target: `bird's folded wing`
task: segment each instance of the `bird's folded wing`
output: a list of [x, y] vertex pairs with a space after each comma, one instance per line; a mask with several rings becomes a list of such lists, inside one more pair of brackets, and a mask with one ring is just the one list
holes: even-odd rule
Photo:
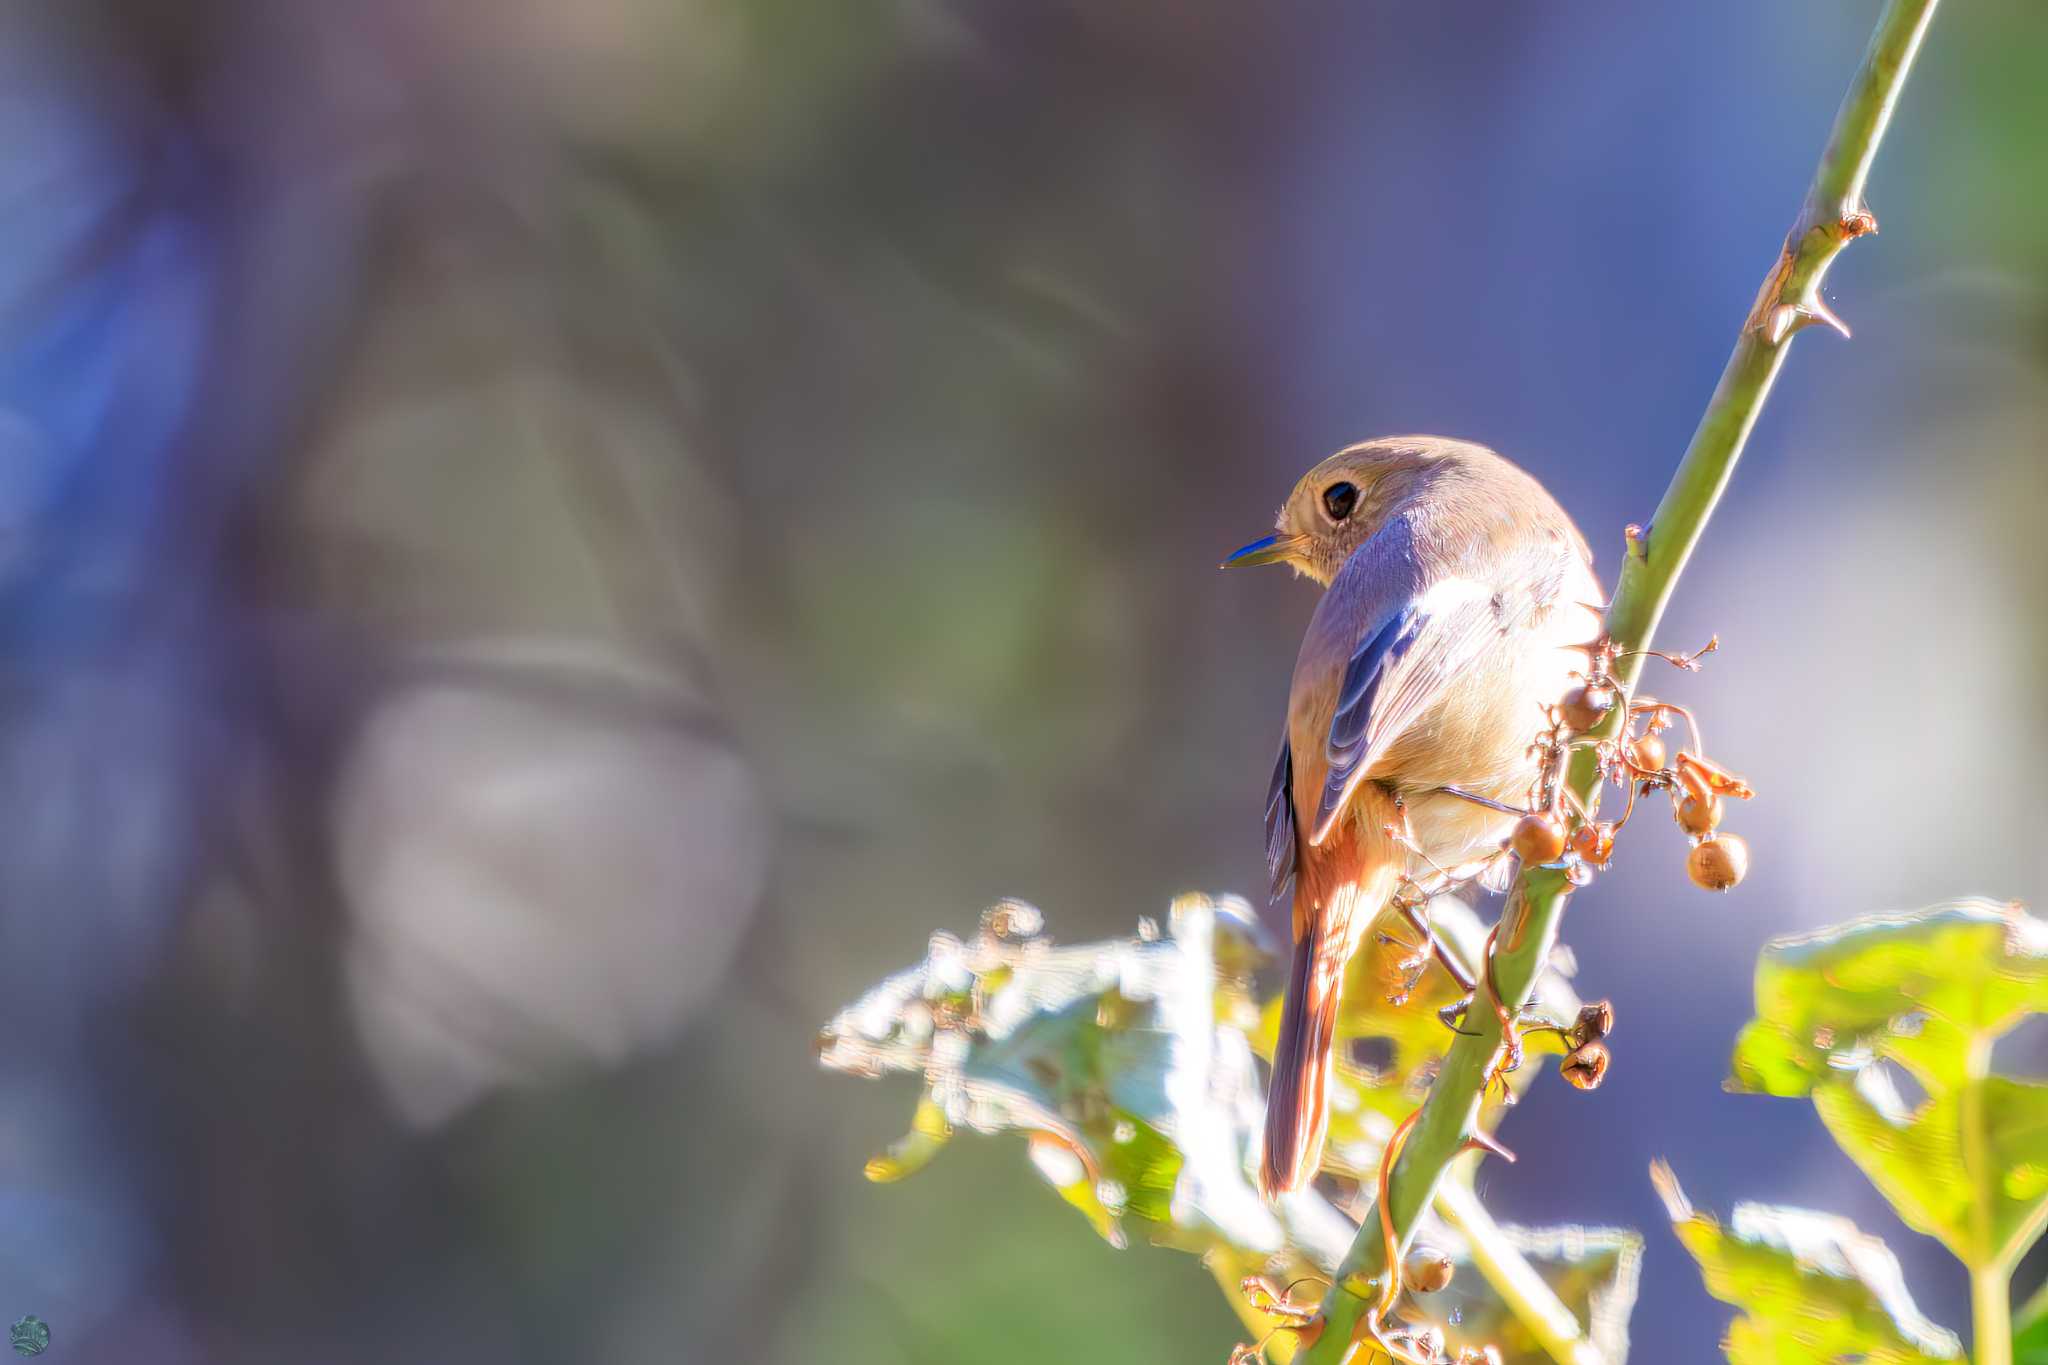
[[1324, 628], [1350, 632], [1357, 643], [1343, 664], [1327, 740], [1327, 769], [1310, 843], [1322, 844], [1356, 788], [1401, 735], [1431, 708], [1447, 687], [1499, 642], [1504, 625], [1503, 605], [1492, 585], [1458, 576], [1422, 579], [1406, 537], [1382, 533], [1357, 551], [1335, 581], [1318, 615], [1331, 614]]
[[1296, 836], [1292, 805], [1293, 768], [1291, 745], [1283, 738], [1270, 786], [1265, 814], [1266, 851], [1271, 899], [1277, 902], [1284, 896], [1296, 872]]

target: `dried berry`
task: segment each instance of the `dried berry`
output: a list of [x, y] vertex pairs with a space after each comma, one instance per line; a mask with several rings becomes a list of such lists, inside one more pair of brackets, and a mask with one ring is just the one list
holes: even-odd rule
[[1583, 823], [1572, 832], [1569, 843], [1572, 851], [1587, 864], [1596, 867], [1605, 867], [1614, 851], [1615, 829], [1613, 824], [1605, 822]]
[[1514, 852], [1524, 865], [1533, 866], [1554, 863], [1563, 856], [1566, 846], [1565, 834], [1559, 822], [1552, 815], [1533, 813], [1523, 817], [1514, 828], [1511, 841]]
[[1746, 844], [1739, 836], [1723, 834], [1705, 840], [1694, 847], [1688, 859], [1688, 873], [1695, 884], [1707, 890], [1725, 892], [1740, 883], [1748, 871], [1749, 857]]
[[1597, 1088], [1604, 1078], [1610, 1062], [1609, 1052], [1603, 1043], [1593, 1041], [1580, 1046], [1565, 1056], [1560, 1065], [1560, 1072], [1569, 1083], [1580, 1090], [1591, 1090]]
[[1562, 717], [1566, 726], [1575, 731], [1584, 732], [1595, 728], [1613, 708], [1615, 697], [1613, 690], [1607, 686], [1588, 685], [1575, 688], [1566, 695], [1561, 705]]
[[1720, 796], [1708, 794], [1703, 801], [1697, 794], [1687, 794], [1674, 807], [1677, 823], [1689, 834], [1699, 836], [1711, 834], [1718, 826], [1723, 816], [1723, 804]]
[[1450, 1257], [1440, 1252], [1422, 1251], [1410, 1257], [1403, 1269], [1403, 1282], [1411, 1290], [1425, 1294], [1439, 1292], [1452, 1282], [1455, 1266]]

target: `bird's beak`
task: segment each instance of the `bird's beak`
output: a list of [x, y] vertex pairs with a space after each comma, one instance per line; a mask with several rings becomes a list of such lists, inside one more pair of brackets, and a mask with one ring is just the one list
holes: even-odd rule
[[1308, 537], [1300, 534], [1283, 535], [1273, 534], [1254, 541], [1242, 547], [1229, 556], [1220, 567], [1230, 568], [1290, 562], [1297, 558]]

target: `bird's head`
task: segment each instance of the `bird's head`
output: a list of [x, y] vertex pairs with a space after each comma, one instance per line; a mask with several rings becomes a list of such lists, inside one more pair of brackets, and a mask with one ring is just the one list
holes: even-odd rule
[[1276, 517], [1275, 532], [1240, 548], [1223, 562], [1223, 568], [1283, 563], [1326, 587], [1354, 550], [1382, 526], [1391, 512], [1407, 501], [1428, 478], [1432, 469], [1472, 446], [1433, 437], [1392, 437], [1353, 445], [1322, 461], [1301, 478]]

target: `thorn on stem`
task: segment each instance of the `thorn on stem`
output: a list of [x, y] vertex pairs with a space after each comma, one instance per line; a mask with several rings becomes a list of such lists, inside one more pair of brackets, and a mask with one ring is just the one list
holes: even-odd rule
[[1762, 328], [1762, 333], [1767, 343], [1774, 346], [1778, 345], [1791, 335], [1809, 326], [1824, 323], [1846, 338], [1852, 335], [1849, 327], [1817, 296], [1810, 304], [1779, 304], [1771, 308], [1766, 315]]
[[1480, 1151], [1497, 1156], [1511, 1163], [1516, 1161], [1515, 1154], [1497, 1141], [1492, 1135], [1481, 1130], [1476, 1132], [1461, 1144], [1461, 1151]]
[[1847, 340], [1852, 334], [1850, 329], [1838, 315], [1834, 313], [1817, 294], [1808, 306], [1809, 318], [1825, 323]]

